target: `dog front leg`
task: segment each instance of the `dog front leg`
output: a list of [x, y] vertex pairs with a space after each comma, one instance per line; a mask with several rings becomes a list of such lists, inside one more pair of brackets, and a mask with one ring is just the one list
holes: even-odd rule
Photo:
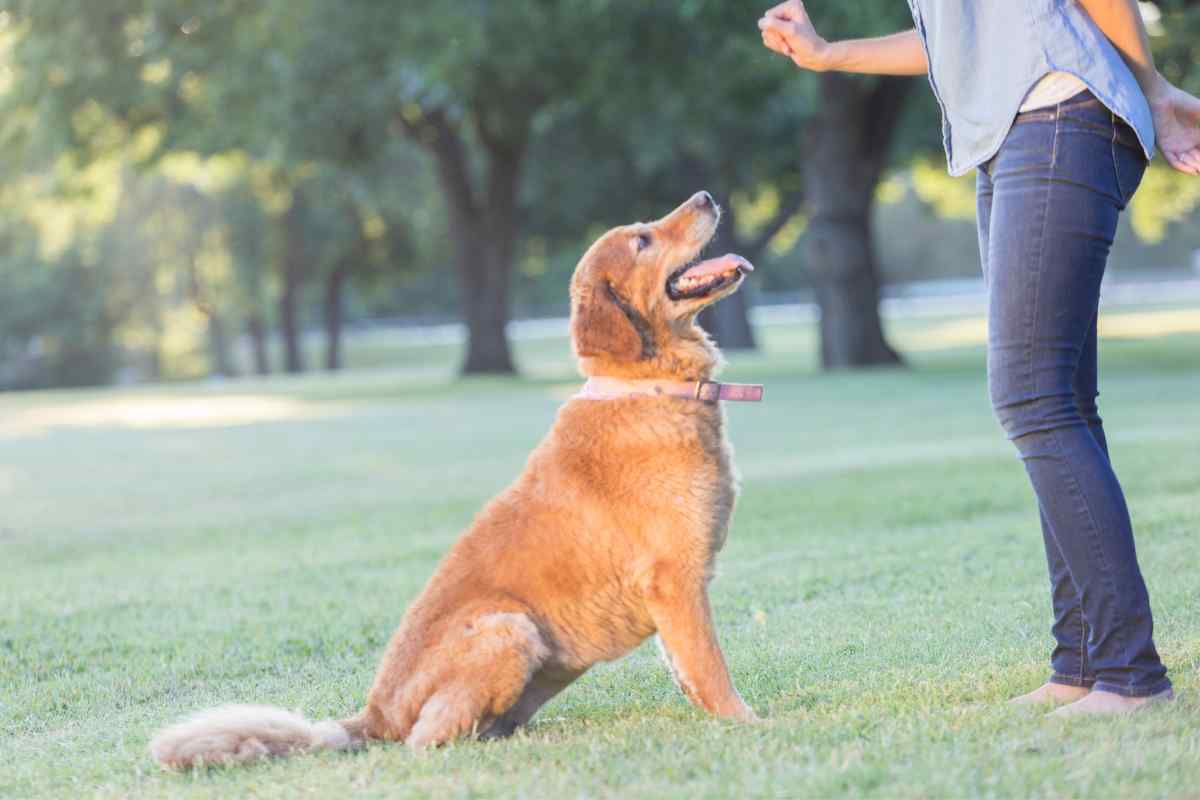
[[753, 711], [743, 700], [733, 685], [715, 633], [705, 582], [702, 576], [689, 576], [668, 568], [655, 570], [645, 590], [647, 608], [657, 629], [661, 646], [676, 683], [692, 703], [714, 715], [748, 722], [758, 719]]

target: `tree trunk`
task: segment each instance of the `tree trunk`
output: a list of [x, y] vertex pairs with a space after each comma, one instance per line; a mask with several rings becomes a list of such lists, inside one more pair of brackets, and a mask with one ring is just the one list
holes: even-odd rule
[[336, 371], [342, 368], [343, 297], [345, 284], [349, 275], [349, 266], [343, 263], [333, 270], [327, 278], [325, 287], [324, 308], [324, 321], [326, 337], [325, 368], [330, 371]]
[[823, 265], [813, 271], [816, 280], [816, 296], [820, 311], [820, 349], [822, 365], [825, 369], [901, 363], [901, 359], [885, 340], [878, 310], [879, 288], [868, 213], [838, 221], [834, 218], [813, 216], [807, 249], [809, 263]]
[[506, 328], [510, 313], [509, 291], [518, 233], [517, 196], [525, 145], [523, 136], [516, 141], [496, 141], [482, 136], [490, 157], [484, 205], [482, 239], [470, 262], [460, 264], [466, 308], [465, 315], [468, 331], [468, 346], [462, 369], [463, 374], [490, 373], [506, 374], [515, 372]]
[[461, 370], [462, 374], [506, 374], [515, 372], [507, 335], [509, 273], [512, 267], [498, 262], [481, 253], [479, 258], [460, 272], [462, 279], [464, 321], [467, 327], [467, 347]]
[[909, 85], [900, 79], [879, 79], [873, 83], [835, 73], [820, 75], [821, 103], [819, 112], [809, 124], [804, 189], [810, 215], [805, 247], [806, 262], [814, 281], [820, 312], [821, 361], [825, 369], [901, 363], [901, 359], [885, 340], [879, 313], [879, 277], [871, 236], [871, 214], [876, 187], [886, 161], [887, 153]]
[[487, 155], [487, 182], [482, 194], [475, 189], [463, 137], [442, 111], [434, 109], [415, 122], [399, 119], [402, 127], [431, 153], [449, 213], [449, 228], [456, 250], [455, 256], [463, 320], [467, 328], [467, 344], [461, 374], [512, 374], [515, 370], [506, 331], [509, 314], [509, 288], [518, 231], [517, 198], [522, 162], [527, 148], [529, 119], [512, 125], [503, 137], [491, 130], [477, 117], [475, 129]]
[[[753, 329], [748, 318], [748, 306], [747, 289], [744, 284], [736, 293], [704, 309], [698, 317], [698, 321], [702, 328], [709, 333], [722, 350], [729, 351], [758, 349]], [[711, 249], [713, 253], [720, 254], [735, 252], [741, 254], [753, 263], [757, 255], [745, 251], [736, 238], [734, 214], [732, 207], [723, 211], [721, 225]]]
[[301, 373], [305, 368], [302, 337], [303, 333], [299, 317], [307, 255], [304, 240], [303, 202], [301, 192], [297, 188], [293, 194], [292, 204], [283, 219], [285, 240], [282, 268], [282, 286], [279, 303], [280, 330], [284, 349], [284, 369], [290, 373]]
[[261, 317], [255, 313], [247, 322], [247, 333], [250, 338], [254, 370], [257, 375], [264, 376], [270, 374], [270, 364], [267, 341], [266, 327]]
[[217, 312], [209, 312], [208, 317], [208, 328], [212, 361], [212, 373], [224, 377], [235, 377], [237, 373], [231, 349], [230, 342], [225, 323], [222, 317]]

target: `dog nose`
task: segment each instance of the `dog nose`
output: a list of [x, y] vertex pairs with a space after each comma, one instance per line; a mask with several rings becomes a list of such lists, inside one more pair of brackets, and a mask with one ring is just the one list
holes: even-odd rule
[[702, 209], [714, 207], [715, 203], [711, 195], [706, 191], [701, 191], [692, 197], [692, 201], [695, 206]]

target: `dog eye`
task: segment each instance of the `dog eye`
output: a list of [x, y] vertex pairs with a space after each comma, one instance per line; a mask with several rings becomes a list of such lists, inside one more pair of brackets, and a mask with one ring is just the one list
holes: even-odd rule
[[650, 235], [646, 233], [639, 233], [635, 239], [635, 246], [638, 253], [648, 248], [651, 244], [652, 240]]

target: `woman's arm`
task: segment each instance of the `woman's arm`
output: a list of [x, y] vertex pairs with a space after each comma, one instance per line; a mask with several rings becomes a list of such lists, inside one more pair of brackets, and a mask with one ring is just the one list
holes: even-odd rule
[[829, 42], [818, 34], [809, 19], [802, 0], [788, 0], [767, 11], [758, 24], [765, 44], [769, 49], [787, 56], [799, 67], [815, 71], [837, 71], [889, 75], [923, 75], [928, 70], [924, 47], [916, 31], [912, 30], [883, 37]]
[[1143, 91], [1148, 98], [1160, 90], [1161, 77], [1155, 67], [1147, 32], [1139, 11], [1136, 0], [1077, 0], [1080, 5], [1117, 49], [1130, 67]]
[[1159, 147], [1170, 165], [1183, 172], [1200, 176], [1200, 100], [1172, 85], [1156, 70], [1146, 29], [1135, 0], [1078, 0], [1080, 5], [1117, 49], [1130, 67], [1150, 105]]

